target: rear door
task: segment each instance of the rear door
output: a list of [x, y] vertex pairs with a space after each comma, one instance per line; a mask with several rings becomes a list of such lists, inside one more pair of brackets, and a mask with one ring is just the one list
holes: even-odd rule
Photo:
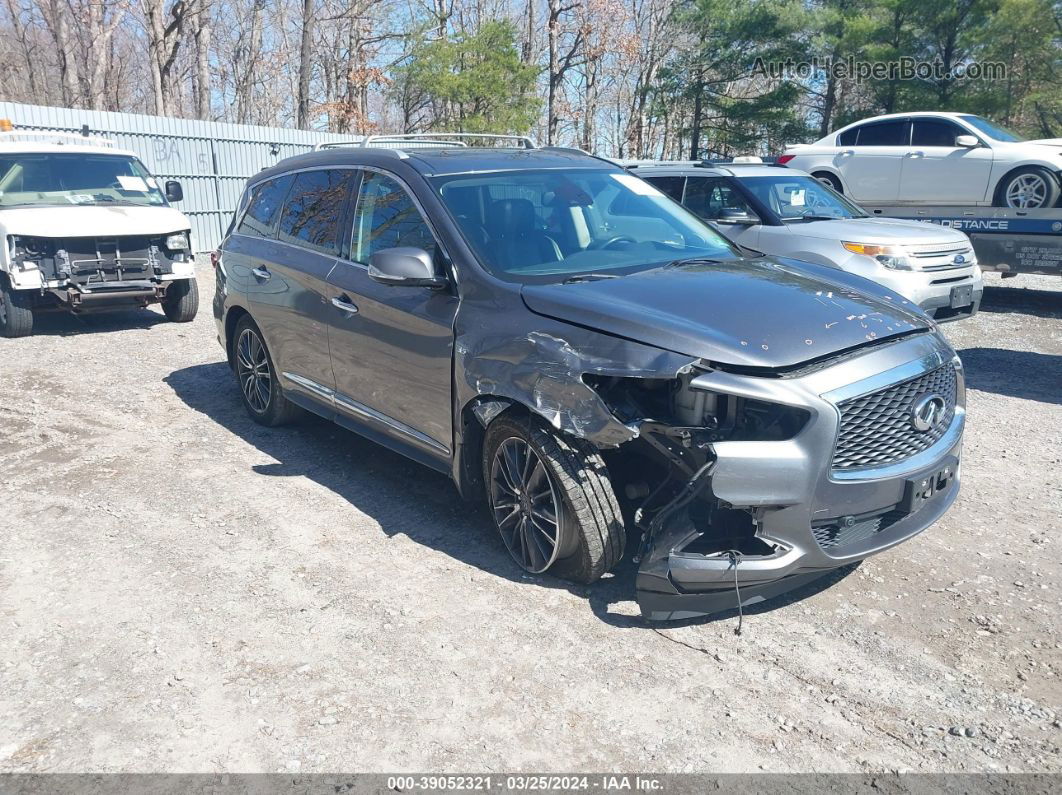
[[281, 247], [276, 244], [276, 226], [283, 203], [294, 179], [290, 174], [260, 183], [252, 188], [245, 211], [239, 219], [233, 232], [224, 242], [223, 260], [227, 286], [232, 291], [243, 294], [249, 302], [264, 288], [268, 289], [266, 275], [269, 263], [280, 256]]
[[956, 146], [955, 141], [957, 136], [970, 133], [951, 120], [940, 118], [917, 118], [912, 119], [912, 140], [902, 166], [900, 197], [904, 201], [919, 201], [961, 204], [984, 200], [988, 189], [993, 157], [991, 148], [983, 145], [971, 148]]
[[393, 176], [367, 170], [362, 180], [353, 217], [349, 252], [338, 262], [329, 277], [331, 359], [336, 381], [336, 411], [363, 427], [403, 443], [437, 461], [450, 457], [452, 440], [452, 379], [453, 323], [459, 300], [452, 290], [388, 286], [373, 281], [367, 274], [367, 264], [373, 252], [400, 246], [420, 247], [433, 255], [441, 269], [445, 258], [437, 239], [409, 190]]
[[[900, 184], [902, 164], [909, 147], [910, 125], [908, 119], [891, 119], [886, 121], [872, 122], [859, 127], [854, 145], [842, 147], [834, 159], [834, 164], [841, 175], [845, 191], [856, 200], [877, 203], [897, 200], [900, 196]], [[844, 136], [850, 140], [851, 130]]]
[[273, 363], [286, 390], [328, 402], [335, 386], [329, 353], [328, 324], [332, 316], [326, 280], [338, 257], [340, 233], [357, 172], [349, 169], [317, 169], [297, 173], [279, 217], [274, 256], [253, 275], [261, 285], [252, 297], [252, 314], [262, 329], [273, 358]]

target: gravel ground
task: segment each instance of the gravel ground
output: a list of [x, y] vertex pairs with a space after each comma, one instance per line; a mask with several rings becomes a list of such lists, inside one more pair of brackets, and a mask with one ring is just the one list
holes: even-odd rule
[[648, 628], [636, 616], [629, 564], [591, 590], [517, 572], [482, 513], [460, 503], [448, 480], [320, 420], [268, 431], [247, 420], [217, 344], [209, 310], [213, 278], [202, 270], [202, 314], [190, 325], [169, 324], [156, 309], [87, 318], [49, 317], [35, 337], [0, 343], [0, 771], [498, 771], [646, 769], [656, 771], [1062, 771], [1062, 578], [1059, 564], [1062, 496], [1062, 284], [1057, 277], [988, 278], [986, 305], [979, 317], [946, 327], [968, 370], [969, 412], [962, 494], [953, 510], [928, 532], [821, 585], [746, 613], [744, 635], [734, 636], [734, 616]]

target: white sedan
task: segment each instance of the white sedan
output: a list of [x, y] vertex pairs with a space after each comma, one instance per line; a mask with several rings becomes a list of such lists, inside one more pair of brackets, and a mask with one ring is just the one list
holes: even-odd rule
[[1056, 206], [1062, 192], [1062, 139], [1027, 141], [978, 116], [959, 113], [923, 112], [880, 116], [849, 125], [810, 145], [790, 145], [778, 162], [810, 173], [833, 188], [865, 204], [983, 205], [1029, 209]]

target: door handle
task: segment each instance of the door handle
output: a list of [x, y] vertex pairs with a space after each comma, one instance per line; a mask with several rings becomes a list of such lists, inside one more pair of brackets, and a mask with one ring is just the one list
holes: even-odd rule
[[351, 315], [355, 314], [359, 311], [357, 306], [349, 301], [345, 295], [344, 296], [334, 297], [331, 300], [332, 305], [343, 312]]
[[257, 279], [261, 281], [267, 281], [271, 278], [271, 274], [265, 266], [259, 266], [251, 270], [252, 275]]
[[906, 157], [913, 158], [920, 158], [924, 156], [924, 151], [915, 151], [913, 152], [906, 153]]
[[850, 149], [845, 149], [847, 150], [843, 150], [839, 153], [842, 155], [853, 155], [855, 154], [854, 150]]

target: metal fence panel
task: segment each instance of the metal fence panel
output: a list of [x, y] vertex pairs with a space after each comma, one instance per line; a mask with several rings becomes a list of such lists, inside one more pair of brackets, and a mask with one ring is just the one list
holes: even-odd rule
[[111, 112], [48, 107], [0, 101], [0, 118], [10, 119], [16, 129], [71, 132], [79, 133], [86, 124], [91, 132], [114, 140], [119, 147], [134, 151], [152, 173], [162, 180], [173, 179], [181, 181], [185, 197], [179, 208], [191, 219], [194, 248], [200, 251], [212, 250], [218, 245], [239, 199], [245, 179], [287, 157], [311, 150], [318, 143], [351, 140], [349, 135]]

